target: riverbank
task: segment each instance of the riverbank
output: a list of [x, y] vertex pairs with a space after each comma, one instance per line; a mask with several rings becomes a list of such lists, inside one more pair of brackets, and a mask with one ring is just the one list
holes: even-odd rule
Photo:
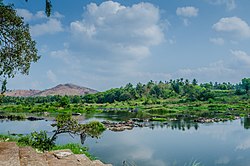
[[105, 164], [98, 160], [91, 161], [86, 155], [80, 154], [73, 154], [71, 150], [68, 149], [64, 150], [59, 150], [42, 153], [38, 153], [33, 149], [30, 147], [18, 147], [15, 142], [0, 142], [0, 160], [1, 166], [30, 166], [28, 165], [37, 166], [60, 166], [64, 165], [71, 166], [111, 166], [111, 164]]

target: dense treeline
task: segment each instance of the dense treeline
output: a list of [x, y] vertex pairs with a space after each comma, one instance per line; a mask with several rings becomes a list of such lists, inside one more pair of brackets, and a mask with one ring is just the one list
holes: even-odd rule
[[122, 101], [137, 100], [158, 99], [165, 99], [173, 97], [184, 98], [188, 101], [195, 101], [197, 100], [202, 101], [206, 101], [210, 99], [214, 99], [219, 91], [231, 91], [236, 95], [241, 95], [249, 93], [250, 85], [250, 78], [244, 78], [239, 84], [223, 83], [212, 82], [208, 83], [202, 83], [198, 86], [198, 82], [195, 78], [191, 82], [187, 79], [185, 80], [181, 78], [181, 79], [167, 81], [165, 82], [156, 82], [150, 81], [146, 84], [139, 83], [134, 86], [130, 83], [123, 87], [110, 89], [104, 92], [100, 92], [95, 94], [90, 94], [83, 96], [58, 96], [36, 97], [7, 97], [2, 98], [2, 103], [25, 104], [47, 103], [56, 102], [60, 106], [65, 106], [71, 103], [112, 103], [116, 101], [118, 102]]
[[83, 97], [83, 101], [87, 103], [112, 103], [116, 101], [120, 102], [121, 101], [125, 101], [132, 100], [153, 98], [160, 99], [166, 99], [172, 97], [181, 97], [185, 98], [189, 101], [194, 101], [196, 100], [205, 101], [209, 99], [213, 99], [216, 95], [216, 91], [221, 90], [231, 90], [237, 95], [248, 93], [250, 85], [250, 78], [246, 78], [242, 79], [241, 83], [235, 85], [230, 83], [219, 83], [215, 82], [215, 83], [209, 82], [211, 83], [205, 83], [198, 85], [198, 81], [194, 78], [191, 83], [188, 79], [185, 80], [183, 78], [175, 80], [171, 80], [167, 82], [155, 82], [151, 81], [146, 84], [138, 83], [135, 87], [130, 83], [124, 87], [111, 89], [107, 91], [94, 94], [90, 94]]

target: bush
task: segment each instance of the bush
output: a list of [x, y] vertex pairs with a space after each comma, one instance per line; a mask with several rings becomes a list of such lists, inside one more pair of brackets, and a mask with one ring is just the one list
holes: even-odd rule
[[32, 146], [32, 147], [44, 152], [44, 151], [48, 151], [52, 149], [55, 145], [54, 140], [53, 140], [50, 138], [48, 136], [46, 132], [47, 131], [40, 131], [39, 133], [35, 131], [36, 132], [33, 132], [29, 135], [24, 136], [22, 137], [18, 140], [18, 144], [22, 146]]

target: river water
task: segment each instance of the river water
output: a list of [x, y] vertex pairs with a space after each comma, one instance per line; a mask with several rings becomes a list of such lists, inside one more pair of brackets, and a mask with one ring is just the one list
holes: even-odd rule
[[[159, 123], [151, 127], [136, 128], [120, 132], [105, 131], [99, 139], [93, 138], [87, 138], [84, 144], [85, 146], [89, 147], [89, 152], [96, 157], [106, 163], [111, 163], [116, 166], [123, 165], [124, 162], [128, 165], [145, 166], [188, 166], [197, 163], [208, 166], [217, 165], [222, 166], [226, 165], [235, 166], [246, 166], [250, 165], [250, 140], [249, 119], [239, 119], [233, 121], [205, 124], [194, 124], [187, 122], [179, 121], [166, 126]], [[14, 121], [0, 120], [0, 133], [3, 134], [12, 133], [23, 134], [27, 134], [33, 131], [45, 130], [50, 132], [54, 129], [50, 125], [53, 121], [47, 121], [43, 120], [37, 121]], [[80, 138], [77, 136], [73, 138], [67, 134], [63, 134], [57, 138], [57, 144], [63, 144], [72, 142], [76, 143], [80, 143]]]

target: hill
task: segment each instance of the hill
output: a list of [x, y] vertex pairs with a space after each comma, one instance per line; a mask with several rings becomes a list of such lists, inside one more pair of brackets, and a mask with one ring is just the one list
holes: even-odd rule
[[41, 91], [39, 90], [12, 90], [8, 91], [4, 94], [7, 96], [15, 96], [13, 97], [17, 96], [15, 97], [19, 96], [26, 97], [33, 96]]
[[98, 91], [89, 88], [78, 86], [79, 85], [69, 84], [60, 84], [52, 88], [43, 90], [42, 91], [38, 90], [15, 90], [9, 91], [4, 94], [7, 96], [21, 96], [25, 97], [38, 96], [49, 96], [58, 95], [62, 96], [66, 95], [70, 96], [79, 95], [83, 95], [97, 93]]

